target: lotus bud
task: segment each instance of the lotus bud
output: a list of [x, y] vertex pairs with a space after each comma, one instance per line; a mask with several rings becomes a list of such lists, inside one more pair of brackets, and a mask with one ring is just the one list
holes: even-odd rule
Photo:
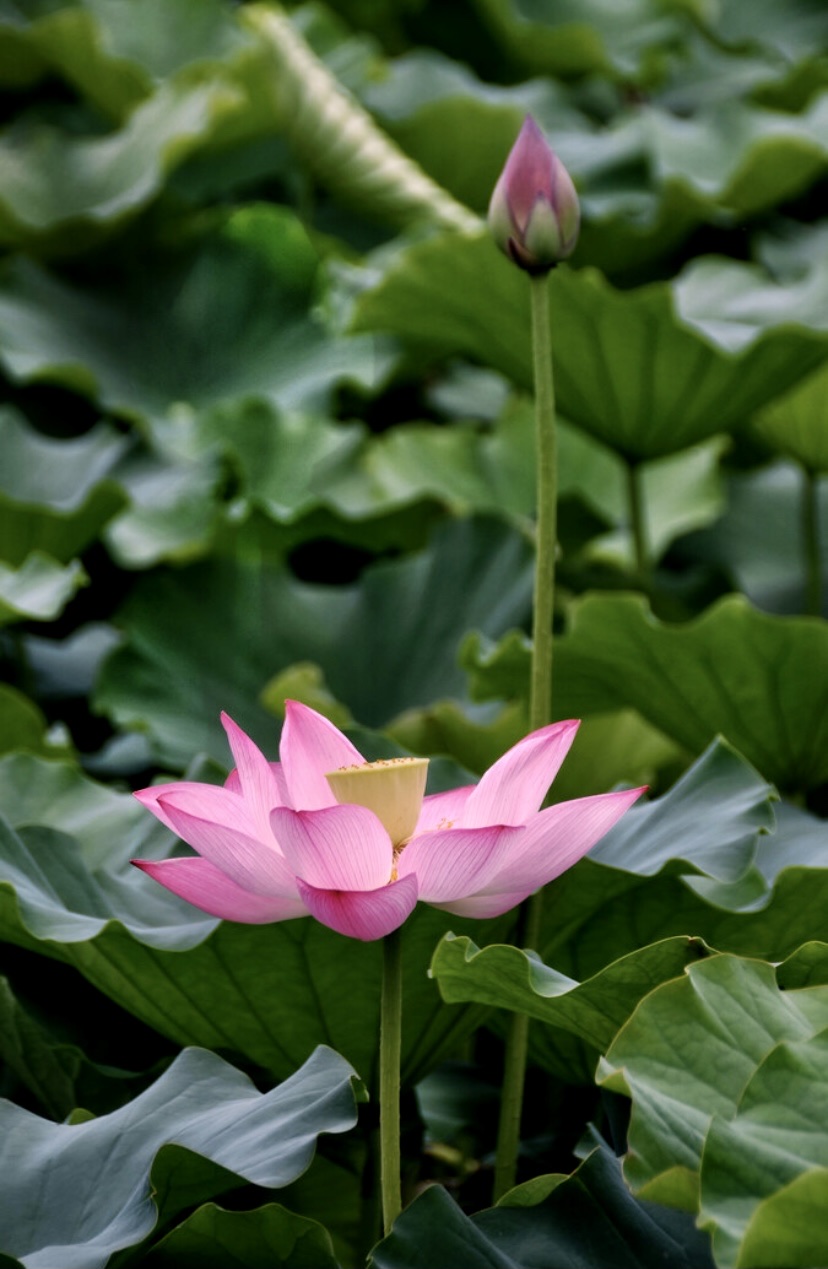
[[576, 246], [580, 225], [580, 209], [574, 185], [566, 169], [547, 143], [539, 127], [531, 116], [527, 116], [491, 197], [488, 214], [488, 222], [496, 244], [518, 266], [531, 274], [543, 274], [570, 255]]

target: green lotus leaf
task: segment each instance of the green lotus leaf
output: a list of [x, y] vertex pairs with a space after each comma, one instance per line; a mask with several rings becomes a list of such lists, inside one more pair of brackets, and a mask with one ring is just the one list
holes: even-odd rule
[[749, 1222], [740, 1249], [740, 1264], [750, 1266], [762, 1264], [771, 1269], [786, 1269], [790, 1266], [803, 1267], [815, 1264], [825, 1258], [825, 1241], [822, 1217], [828, 1197], [828, 1168], [811, 1167], [779, 1190], [760, 1202]]
[[[644, 541], [648, 557], [657, 560], [676, 539], [691, 531], [704, 528], [721, 515], [725, 504], [725, 492], [719, 466], [721, 457], [727, 443], [723, 437], [713, 437], [686, 450], [641, 465], [638, 471], [640, 482]], [[623, 493], [612, 519], [617, 528], [612, 532], [597, 536], [585, 546], [585, 554], [590, 558], [616, 561], [629, 568], [635, 568], [635, 548], [629, 522], [629, 503], [627, 491], [627, 472], [619, 461], [617, 476], [621, 478]], [[604, 489], [604, 500], [609, 502]]]
[[824, 46], [828, 36], [828, 21], [823, 7], [808, 0], [794, 0], [782, 14], [772, 0], [760, 0], [747, 14], [737, 0], [723, 0], [714, 11], [701, 6], [693, 10], [716, 39], [740, 49], [757, 44], [768, 47], [790, 62], [799, 57], [811, 57], [815, 48]]
[[371, 1252], [370, 1269], [432, 1269], [436, 1265], [462, 1265], [464, 1269], [544, 1269], [552, 1263], [559, 1269], [583, 1269], [587, 1265], [612, 1265], [614, 1269], [653, 1269], [667, 1262], [676, 1269], [712, 1269], [708, 1239], [697, 1231], [686, 1215], [633, 1199], [623, 1181], [618, 1162], [605, 1145], [591, 1153], [571, 1176], [553, 1175], [538, 1178], [509, 1192], [498, 1206], [468, 1217], [440, 1186], [431, 1186], [419, 1195], [396, 1222], [391, 1233]]
[[49, 735], [47, 721], [37, 704], [15, 688], [0, 683], [0, 755], [18, 750], [27, 753], [53, 757], [63, 757], [67, 746], [65, 740], [61, 741], [56, 735]]
[[13, 135], [0, 138], [0, 160], [5, 175], [0, 200], [0, 242], [7, 246], [37, 246], [74, 253], [110, 232], [113, 224], [133, 217], [157, 197], [170, 171], [204, 142], [228, 114], [239, 109], [239, 97], [226, 84], [188, 86], [166, 85], [136, 108], [120, 131], [92, 138], [67, 136], [65, 132], [43, 125], [21, 137]]
[[[669, 625], [654, 618], [643, 598], [630, 594], [592, 594], [574, 603], [570, 630], [556, 645], [556, 709], [562, 717], [598, 713], [617, 708], [636, 708], [645, 719], [693, 753], [699, 753], [717, 733], [723, 735], [769, 780], [784, 790], [805, 790], [819, 786], [828, 776], [824, 685], [828, 666], [828, 631], [816, 619], [768, 616], [752, 608], [741, 596], [727, 596], [689, 624]], [[528, 643], [522, 636], [509, 635], [499, 647], [486, 652], [478, 639], [466, 642], [463, 661], [473, 673], [472, 690], [475, 696], [523, 696], [528, 672]]]
[[[525, 406], [510, 410], [492, 426], [465, 423], [454, 428], [407, 422], [374, 437], [361, 424], [332, 421], [323, 416], [280, 410], [264, 400], [245, 400], [199, 414], [181, 405], [162, 423], [152, 425], [151, 453], [135, 453], [118, 466], [118, 477], [131, 502], [107, 527], [104, 539], [125, 567], [143, 567], [167, 558], [182, 562], [204, 554], [248, 513], [258, 510], [286, 532], [260, 526], [273, 550], [280, 553], [308, 537], [329, 536], [379, 548], [378, 524], [405, 538], [405, 511], [411, 508], [410, 525], [421, 526], [437, 502], [455, 513], [486, 512], [526, 523], [534, 508], [533, 417]], [[582, 438], [570, 429], [561, 442], [562, 482], [584, 483], [596, 498], [601, 494], [602, 454], [588, 467]], [[235, 477], [233, 503], [222, 500], [222, 483], [230, 466]], [[423, 528], [412, 526], [413, 542], [422, 539]], [[570, 449], [578, 449], [577, 459], [570, 461]]]
[[752, 420], [751, 430], [775, 451], [795, 459], [810, 471], [821, 473], [828, 472], [828, 409], [825, 404], [828, 393], [828, 361], [820, 369], [806, 378], [791, 391], [758, 412]]
[[[43, 999], [49, 1000], [49, 1019], [45, 1020], [43, 1010], [31, 1002], [31, 985], [26, 983], [26, 1001], [16, 995], [7, 979], [0, 977], [0, 1056], [5, 1068], [6, 1095], [31, 1106], [39, 1105], [48, 1116], [58, 1121], [65, 1120], [79, 1105], [98, 1115], [115, 1109], [150, 1082], [155, 1072], [135, 1072], [93, 1062], [77, 1042], [80, 1037], [75, 1033], [75, 1043], [68, 1042], [61, 1022], [55, 1019], [53, 978], [44, 985]], [[101, 1026], [101, 1015], [97, 1010], [94, 1020], [90, 1019], [90, 1031], [84, 1037], [84, 1045]], [[77, 1009], [77, 995], [73, 995], [71, 1005], [67, 1002], [69, 1016]], [[13, 1080], [17, 1081], [18, 1088], [10, 1089]]]
[[300, 159], [318, 182], [374, 219], [383, 218], [405, 224], [420, 221], [472, 232], [479, 226], [479, 219], [424, 173], [420, 167], [400, 151], [315, 54], [280, 7], [255, 3], [245, 7], [244, 21], [262, 43], [268, 73], [261, 86], [275, 125], [283, 131]]
[[[8, 407], [0, 411], [0, 444], [4, 458], [0, 480], [0, 538], [3, 558], [12, 565], [23, 565], [33, 551], [42, 555], [19, 572], [17, 584], [40, 584], [50, 588], [61, 580], [54, 574], [50, 579], [42, 554], [66, 565], [89, 544], [126, 501], [114, 472], [128, 442], [103, 422], [81, 437], [61, 440], [46, 437], [35, 431], [17, 411]], [[81, 576], [66, 569], [62, 577], [63, 591]]]
[[260, 1269], [264, 1256], [272, 1269], [339, 1269], [328, 1231], [317, 1222], [296, 1214], [277, 1204], [271, 1204], [249, 1211], [228, 1211], [212, 1203], [199, 1208], [156, 1244], [141, 1262], [148, 1269], [226, 1269], [229, 1264], [244, 1269]]
[[156, 1082], [127, 1105], [107, 1115], [82, 1122], [55, 1124], [7, 1102], [0, 1105], [6, 1196], [0, 1220], [0, 1242], [26, 1266], [52, 1262], [101, 1269], [113, 1253], [143, 1242], [161, 1222], [167, 1222], [180, 1210], [247, 1181], [268, 1188], [282, 1188], [309, 1167], [320, 1133], [344, 1133], [356, 1123], [354, 1072], [338, 1054], [320, 1047], [294, 1075], [269, 1093], [260, 1094], [250, 1080], [214, 1054], [196, 1049], [183, 1051]]
[[[803, 1265], [818, 1263], [828, 1253], [828, 1236], [822, 1227], [818, 1204], [828, 1173], [828, 1119], [824, 1093], [828, 1064], [828, 1037], [825, 1033], [814, 1039], [791, 1040], [772, 1049], [742, 1090], [734, 1118], [716, 1116], [706, 1137], [701, 1167], [701, 1224], [712, 1232], [717, 1263], [724, 1266], [769, 1264], [765, 1249], [756, 1242], [763, 1229], [773, 1228], [775, 1264]], [[814, 1226], [808, 1237], [799, 1232], [800, 1222]], [[742, 1245], [747, 1236], [753, 1243], [752, 1252]], [[824, 988], [811, 988], [814, 999]], [[792, 1232], [785, 1235], [785, 1216]]]
[[469, 938], [448, 934], [438, 943], [429, 972], [437, 981], [444, 999], [451, 1003], [471, 1001], [526, 1014], [552, 1028], [561, 1029], [583, 1040], [595, 1054], [605, 1051], [640, 1000], [660, 982], [679, 976], [687, 965], [707, 954], [700, 940], [679, 937], [661, 941], [612, 962], [591, 979], [578, 983], [543, 963], [536, 953], [508, 946], [491, 946], [481, 949]]
[[466, 67], [433, 50], [414, 50], [388, 62], [382, 79], [371, 78], [360, 93], [361, 99], [406, 153], [412, 156], [435, 181], [466, 205], [484, 214], [504, 161], [528, 112], [554, 140], [558, 150], [561, 136], [566, 133], [572, 153], [577, 153], [579, 140], [588, 139], [595, 126], [571, 102], [565, 90], [553, 81], [539, 79], [508, 87], [484, 83]]
[[[808, 487], [812, 477], [789, 462], [779, 462], [747, 473], [734, 473], [728, 480], [727, 508], [722, 518], [682, 544], [689, 558], [718, 568], [758, 607], [773, 613], [795, 615], [805, 612], [808, 571], [803, 534], [803, 515], [810, 491]], [[816, 481], [814, 489], [821, 551], [823, 585], [828, 595], [828, 482]]]
[[784, 364], [791, 351], [790, 340], [795, 337], [797, 341], [808, 332], [816, 344], [811, 350], [814, 354], [808, 371], [822, 365], [826, 359], [825, 334], [828, 328], [824, 299], [828, 292], [828, 260], [817, 258], [806, 272], [786, 277], [780, 282], [771, 279], [765, 269], [722, 257], [696, 257], [678, 276], [673, 286], [676, 310], [682, 322], [732, 356], [746, 358], [745, 365], [753, 371], [757, 353], [771, 359], [769, 367], [780, 380], [777, 384], [769, 375], [765, 400], [759, 397], [742, 413], [742, 424], [757, 409], [784, 392], [807, 373], [802, 371], [787, 380]]
[[[159, 448], [149, 452], [134, 452], [118, 466], [118, 480], [128, 499], [128, 505], [109, 522], [103, 534], [107, 547], [123, 568], [145, 568], [164, 561], [188, 562], [207, 553], [222, 521], [220, 491], [222, 471], [218, 454], [209, 454], [187, 457], [164, 451]], [[180, 420], [181, 410], [173, 412], [176, 423]]]
[[[780, 961], [823, 934], [820, 912], [828, 897], [828, 871], [824, 867], [824, 822], [783, 802], [776, 807], [776, 831], [758, 838], [752, 862], [737, 880], [719, 880], [681, 860], [668, 861], [654, 877], [626, 870], [621, 858], [611, 867], [588, 858], [556, 880], [548, 895], [542, 943], [539, 949], [546, 963], [580, 982], [607, 966], [609, 956], [622, 956], [646, 944], [691, 932], [710, 946], [747, 956], [770, 957]], [[710, 789], [709, 822], [715, 823], [716, 785]]]
[[87, 577], [79, 561], [73, 560], [64, 566], [39, 550], [33, 550], [16, 569], [0, 562], [0, 626], [21, 620], [48, 621], [54, 620], [77, 591], [87, 583]]
[[[676, 299], [670, 284], [656, 283], [630, 291], [616, 291], [594, 270], [555, 269], [549, 285], [557, 401], [563, 416], [635, 462], [671, 454], [744, 421], [760, 405], [798, 381], [825, 358], [828, 336], [824, 328], [824, 301], [817, 329], [811, 329], [815, 293], [764, 284], [764, 299], [755, 273], [738, 266], [710, 277], [713, 266], [701, 264], [677, 283]], [[399, 253], [377, 284], [360, 298], [355, 312], [355, 330], [386, 330], [435, 352], [463, 354], [497, 369], [525, 389], [531, 389], [528, 288], [522, 275], [483, 237], [438, 236]]]
[[76, 0], [74, 4], [29, 6], [24, 14], [10, 16], [0, 27], [0, 62], [5, 78], [21, 78], [24, 66], [29, 81], [50, 71], [63, 77], [106, 114], [119, 119], [146, 97], [157, 84], [183, 71], [229, 61], [249, 45], [243, 30], [220, 0], [138, 0], [135, 4], [117, 0], [107, 4], [98, 0]]
[[[534, 421], [529, 409], [508, 410], [490, 429], [460, 424], [450, 428], [428, 424], [401, 424], [374, 438], [365, 450], [357, 470], [325, 478], [325, 499], [338, 514], [352, 517], [373, 504], [377, 510], [408, 505], [416, 501], [435, 499], [457, 514], [472, 512], [505, 515], [522, 522], [532, 515], [535, 501], [533, 447]], [[322, 472], [314, 483], [322, 487]]]
[[[225, 764], [228, 752], [218, 713], [224, 708], [269, 751], [275, 747], [275, 728], [258, 697], [274, 674], [301, 660], [319, 664], [331, 692], [365, 725], [378, 726], [403, 711], [441, 697], [462, 696], [464, 676], [456, 663], [457, 647], [469, 623], [496, 634], [528, 615], [531, 585], [531, 553], [525, 538], [498, 521], [468, 520], [443, 525], [425, 551], [369, 567], [356, 584], [328, 587], [297, 582], [285, 568], [215, 561], [172, 573], [159, 573], [138, 584], [121, 616], [129, 641], [104, 664], [95, 703], [121, 725], [146, 731], [161, 761], [182, 768], [202, 750]], [[396, 632], [393, 645], [385, 637], [390, 627]], [[465, 595], [462, 608], [454, 602], [458, 593]], [[224, 614], [218, 628], [214, 616]]]
[[761, 1252], [745, 1259], [740, 1243], [761, 1202], [771, 1197], [784, 1212], [784, 1189], [798, 1178], [828, 1166], [824, 1089], [828, 1051], [823, 1033], [828, 1025], [828, 986], [780, 991], [772, 964], [719, 955], [688, 968], [682, 977], [654, 989], [624, 1026], [599, 1066], [600, 1082], [633, 1098], [625, 1174], [637, 1194], [694, 1210], [699, 1204], [701, 1224], [712, 1232], [717, 1265], [727, 1266], [767, 1264]]
[[825, 172], [828, 156], [824, 133], [828, 122], [828, 93], [821, 94], [800, 114], [768, 109], [733, 100], [688, 118], [655, 109], [646, 120], [654, 179], [659, 183], [675, 182], [715, 207], [725, 209], [730, 216], [740, 219], [781, 203], [807, 188]]
[[658, 65], [659, 46], [674, 39], [680, 29], [673, 14], [647, 0], [629, 0], [621, 6], [609, 7], [597, 2], [559, 4], [549, 0], [475, 0], [475, 7], [500, 46], [529, 73], [559, 76], [589, 75], [596, 72], [608, 75], [645, 77], [655, 58]]
[[319, 259], [295, 216], [283, 209], [253, 206], [241, 209], [217, 232], [198, 245], [122, 262], [123, 276], [95, 286], [78, 287], [23, 259], [8, 260], [0, 278], [0, 363], [16, 382], [53, 381], [98, 399], [107, 408], [134, 418], [163, 420], [173, 405], [183, 401], [200, 410], [256, 394], [286, 407], [312, 408], [324, 405], [334, 385], [344, 380], [373, 383], [386, 369], [387, 353], [372, 340], [333, 338], [310, 312]]
[[12, 826], [41, 825], [72, 836], [80, 845], [80, 855], [90, 873], [89, 885], [95, 887], [91, 877], [101, 865], [111, 859], [114, 841], [119, 844], [118, 862], [122, 863], [136, 853], [158, 854], [168, 848], [169, 836], [155, 821], [149, 820], [135, 799], [87, 777], [74, 765], [58, 760], [48, 762], [22, 753], [10, 753], [0, 761], [0, 809]]
[[[405, 422], [371, 437], [361, 426], [278, 410], [264, 401], [244, 401], [187, 421], [182, 410], [175, 411], [174, 422], [179, 432], [189, 425], [198, 439], [189, 464], [196, 482], [206, 452], [226, 451], [240, 478], [240, 492], [278, 523], [293, 523], [308, 513], [324, 508], [349, 521], [378, 517], [418, 503], [437, 501], [456, 514], [485, 513], [505, 515], [523, 525], [533, 516], [535, 500], [534, 413], [528, 400], [511, 400], [489, 426], [460, 418], [452, 427], [429, 423]], [[685, 453], [642, 465], [648, 540], [658, 554], [679, 534], [707, 524], [720, 513], [722, 500], [718, 468], [723, 441], [717, 437]], [[623, 530], [628, 519], [625, 466], [614, 453], [577, 429], [562, 422], [559, 427], [559, 496], [578, 498], [609, 525]], [[627, 557], [630, 552], [627, 536], [620, 531], [616, 538], [597, 539], [596, 553]], [[107, 535], [113, 538], [129, 513], [122, 514]], [[147, 490], [138, 488], [139, 498], [152, 493], [150, 476]], [[175, 489], [178, 482], [171, 471], [166, 482]], [[182, 483], [187, 468], [180, 464]]]

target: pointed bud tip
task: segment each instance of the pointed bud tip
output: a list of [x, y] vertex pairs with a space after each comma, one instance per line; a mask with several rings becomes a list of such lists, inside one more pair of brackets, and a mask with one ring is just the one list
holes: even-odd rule
[[544, 273], [569, 256], [576, 246], [580, 224], [580, 209], [574, 185], [564, 166], [547, 143], [532, 115], [527, 115], [492, 194], [488, 215], [490, 230], [497, 245], [519, 267], [533, 274]]

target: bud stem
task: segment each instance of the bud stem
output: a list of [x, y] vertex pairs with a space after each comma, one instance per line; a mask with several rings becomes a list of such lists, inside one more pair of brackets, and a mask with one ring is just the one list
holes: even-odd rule
[[645, 590], [649, 589], [651, 564], [649, 551], [642, 485], [642, 475], [639, 463], [627, 460], [627, 485], [629, 518], [634, 552], [635, 564], [641, 586]]
[[535, 572], [533, 606], [533, 628], [529, 720], [530, 730], [535, 730], [551, 722], [553, 651], [552, 633], [554, 605], [555, 561], [557, 538], [557, 448], [548, 284], [548, 273], [529, 278], [531, 305], [536, 427], [537, 507]]
[[805, 564], [805, 614], [820, 617], [822, 610], [822, 567], [820, 545], [818, 479], [816, 473], [803, 467], [802, 508], [802, 527]]
[[[536, 428], [537, 510], [533, 627], [529, 711], [530, 731], [552, 722], [553, 630], [555, 563], [557, 540], [557, 445], [548, 284], [548, 273], [529, 277], [531, 306]], [[511, 1014], [505, 1049], [500, 1118], [495, 1163], [494, 1198], [496, 1202], [515, 1184], [528, 1042], [529, 1019], [525, 1014]], [[539, 890], [521, 905], [517, 934], [521, 946], [535, 948], [539, 942], [544, 892]]]

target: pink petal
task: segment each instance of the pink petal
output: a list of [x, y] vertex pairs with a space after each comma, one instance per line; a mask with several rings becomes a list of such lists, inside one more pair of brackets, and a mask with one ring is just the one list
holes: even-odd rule
[[[287, 787], [280, 762], [267, 762], [273, 775], [278, 793], [278, 799], [273, 805], [288, 805], [289, 801], [287, 791]], [[223, 787], [240, 795], [242, 791], [241, 780], [237, 769], [233, 768], [228, 775]]]
[[364, 807], [349, 804], [333, 806], [312, 811], [293, 811], [287, 808], [276, 808], [271, 813], [271, 826], [287, 862], [297, 878], [321, 890], [372, 891], [390, 882], [393, 864], [393, 847], [388, 834], [375, 814]]
[[138, 791], [133, 795], [178, 835], [178, 830], [172, 822], [167, 809], [168, 801], [172, 797], [174, 807], [200, 819], [207, 819], [230, 828], [236, 828], [253, 836], [257, 835], [256, 827], [244, 801], [239, 795], [226, 787], [194, 782], [175, 782]]
[[156, 862], [133, 860], [133, 864], [169, 890], [212, 916], [244, 923], [270, 923], [308, 915], [308, 910], [300, 900], [273, 896], [262, 896], [243, 889], [207, 860], [197, 857], [182, 857]]
[[415, 906], [417, 899], [417, 882], [412, 875], [370, 891], [352, 891], [333, 889], [318, 889], [299, 880], [299, 892], [311, 913], [317, 920], [344, 935], [364, 941], [371, 941], [381, 938], [403, 924]]
[[537, 199], [544, 198], [552, 201], [553, 169], [552, 153], [539, 127], [531, 116], [527, 116], [506, 163], [501, 178], [504, 182], [509, 206], [517, 228], [522, 232], [525, 228]]
[[524, 825], [539, 808], [572, 743], [579, 724], [578, 720], [568, 720], [549, 725], [532, 733], [520, 741], [487, 770], [468, 798], [461, 820], [461, 827], [477, 827], [487, 825]]
[[440, 828], [451, 828], [457, 822], [475, 785], [469, 785], [436, 794], [426, 796], [423, 801], [414, 836]]
[[283, 803], [279, 787], [270, 764], [255, 744], [246, 734], [226, 713], [222, 712], [221, 721], [227, 735], [236, 765], [241, 793], [259, 833], [268, 836], [269, 813], [272, 808]]
[[[177, 832], [159, 800], [172, 792], [181, 792], [192, 798], [195, 806], [205, 789], [214, 789], [218, 787], [196, 782], [177, 781], [148, 787], [134, 792], [133, 796], [173, 832]], [[223, 801], [223, 818], [230, 822], [238, 815], [238, 803], [225, 797]], [[232, 792], [228, 787], [226, 793]], [[221, 788], [220, 793], [226, 792]]]
[[521, 891], [509, 893], [484, 894], [432, 905], [436, 908], [460, 916], [476, 919], [487, 919], [497, 917], [519, 905], [533, 891]]
[[416, 875], [420, 899], [430, 903], [442, 903], [465, 897], [482, 890], [502, 867], [525, 830], [521, 828], [488, 827], [490, 828], [438, 830], [412, 839], [403, 850], [398, 861], [398, 876]]
[[275, 845], [261, 840], [237, 828], [195, 815], [181, 805], [182, 798], [175, 790], [162, 797], [162, 805], [174, 830], [179, 836], [240, 886], [259, 895], [281, 895], [295, 898], [297, 893], [295, 879], [291, 870]]
[[305, 705], [289, 700], [286, 704], [286, 714], [280, 745], [280, 755], [291, 806], [297, 810], [311, 810], [335, 804], [335, 799], [325, 778], [326, 774], [340, 767], [364, 763], [364, 759], [352, 744], [328, 719]]
[[561, 803], [545, 809], [533, 817], [519, 840], [512, 856], [484, 889], [487, 894], [522, 890], [528, 895], [558, 876], [581, 859], [616, 822], [645, 790], [640, 788], [591, 796]]

